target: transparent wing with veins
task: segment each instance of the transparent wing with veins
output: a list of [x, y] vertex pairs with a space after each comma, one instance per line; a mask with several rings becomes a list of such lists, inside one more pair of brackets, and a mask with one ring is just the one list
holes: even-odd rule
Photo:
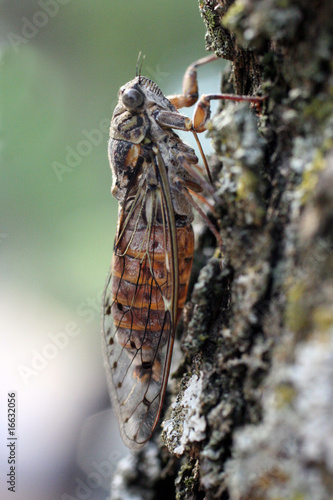
[[170, 210], [163, 186], [158, 186], [153, 190], [148, 189], [147, 183], [143, 183], [132, 201], [123, 205], [110, 275], [107, 281], [104, 297], [104, 345], [112, 403], [119, 420], [121, 433], [124, 441], [130, 448], [141, 448], [149, 439], [159, 418], [170, 367], [175, 322], [174, 305], [177, 300], [174, 279], [175, 261], [176, 257], [170, 235], [171, 231]]

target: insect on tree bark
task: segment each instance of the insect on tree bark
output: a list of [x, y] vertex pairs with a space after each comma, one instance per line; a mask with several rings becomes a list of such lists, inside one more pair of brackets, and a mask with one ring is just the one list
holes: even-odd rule
[[[216, 59], [214, 55], [199, 60], [189, 66], [183, 78], [183, 93], [166, 98], [154, 82], [140, 75], [120, 88], [118, 95], [119, 100], [113, 115], [110, 129], [109, 158], [113, 176], [112, 193], [119, 202], [118, 224], [110, 273], [107, 280], [103, 301], [103, 324], [105, 361], [112, 404], [118, 418], [122, 439], [129, 448], [138, 449], [145, 445], [150, 438], [159, 419], [169, 375], [176, 325], [185, 304], [194, 251], [194, 238], [192, 226], [194, 203], [190, 193], [199, 193], [202, 189], [200, 180], [192, 167], [199, 162], [194, 150], [183, 142], [173, 129], [193, 132], [198, 144], [196, 133], [205, 131], [210, 112], [210, 99], [242, 100], [260, 104], [262, 97], [237, 96], [225, 94], [215, 94], [203, 95], [198, 101], [197, 67]], [[177, 109], [197, 103], [192, 120], [180, 114]], [[210, 225], [220, 244], [220, 234]]]

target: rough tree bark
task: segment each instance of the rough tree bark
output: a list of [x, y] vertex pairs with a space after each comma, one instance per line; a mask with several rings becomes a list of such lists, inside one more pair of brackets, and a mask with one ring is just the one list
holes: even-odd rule
[[201, 270], [178, 330], [181, 356], [178, 369], [171, 383], [162, 428], [156, 431], [155, 439], [139, 454], [120, 463], [112, 488], [112, 499], [201, 499], [264, 500], [268, 499], [327, 500], [333, 498], [333, 226], [333, 80], [332, 76], [333, 28], [333, 0], [200, 0], [199, 7], [207, 29], [207, 47], [231, 62], [231, 69], [224, 79], [224, 91], [252, 94], [269, 94], [259, 117], [245, 104], [225, 104], [213, 119], [210, 128], [216, 153], [210, 160], [216, 183], [215, 208], [225, 247], [223, 267], [219, 255], [208, 258], [207, 234], [198, 252]]

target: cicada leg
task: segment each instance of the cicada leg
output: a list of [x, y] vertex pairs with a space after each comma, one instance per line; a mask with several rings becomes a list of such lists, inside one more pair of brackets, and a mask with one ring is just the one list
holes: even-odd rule
[[173, 95], [167, 97], [170, 102], [178, 109], [185, 107], [189, 107], [196, 103], [199, 95], [198, 90], [197, 72], [197, 68], [202, 65], [213, 61], [219, 58], [214, 54], [212, 54], [196, 61], [189, 66], [185, 72], [183, 79], [182, 88], [182, 94]]
[[218, 59], [217, 55], [213, 54], [196, 61], [189, 66], [184, 74], [182, 88], [182, 94], [168, 96], [169, 101], [178, 109], [185, 107], [189, 107], [197, 103], [194, 111], [192, 120], [171, 112], [160, 113], [158, 119], [163, 125], [192, 132], [194, 136], [201, 154], [210, 183], [213, 184], [211, 175], [205, 155], [203, 151], [199, 140], [197, 134], [205, 131], [211, 114], [210, 103], [211, 100], [230, 100], [238, 102], [249, 102], [257, 106], [258, 109], [267, 96], [260, 97], [228, 94], [210, 94], [202, 95], [198, 101], [199, 94], [198, 90], [197, 69], [198, 67]]
[[193, 129], [196, 133], [200, 133], [206, 130], [207, 123], [210, 117], [211, 110], [210, 109], [210, 100], [229, 100], [237, 102], [248, 102], [255, 105], [259, 109], [263, 101], [267, 99], [267, 96], [262, 96], [258, 97], [252, 96], [243, 96], [231, 94], [225, 94], [210, 94], [202, 95], [196, 105], [193, 115], [192, 121]]
[[168, 98], [173, 105], [178, 109], [185, 107], [189, 107], [196, 103], [196, 107], [193, 114], [192, 123], [192, 132], [200, 133], [206, 130], [206, 126], [210, 116], [210, 100], [230, 100], [238, 102], [248, 102], [254, 104], [259, 110], [262, 103], [268, 96], [249, 96], [229, 94], [224, 93], [218, 94], [210, 94], [202, 95], [198, 101], [199, 95], [198, 91], [197, 70], [198, 67], [218, 59], [218, 57], [214, 54], [213, 54], [196, 61], [189, 66], [184, 74], [182, 88], [182, 94], [168, 96]]
[[220, 234], [217, 230], [214, 225], [207, 216], [197, 203], [194, 201], [193, 196], [197, 197], [201, 202], [207, 205], [212, 212], [214, 212], [214, 207], [207, 201], [205, 197], [193, 191], [184, 185], [184, 183], [181, 178], [176, 177], [174, 180], [174, 184], [177, 184], [186, 189], [182, 189], [182, 193], [193, 207], [199, 214], [215, 237], [219, 247], [222, 253], [224, 252], [223, 240]]

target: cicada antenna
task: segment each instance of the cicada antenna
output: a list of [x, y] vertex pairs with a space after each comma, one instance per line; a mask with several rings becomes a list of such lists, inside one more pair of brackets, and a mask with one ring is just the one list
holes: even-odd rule
[[[136, 67], [136, 77], [139, 77], [139, 82], [140, 84], [141, 71], [143, 62], [145, 58], [145, 55], [142, 56], [142, 59], [141, 56], [142, 55], [141, 50], [138, 55]], [[139, 60], [141, 59], [141, 61]]]

